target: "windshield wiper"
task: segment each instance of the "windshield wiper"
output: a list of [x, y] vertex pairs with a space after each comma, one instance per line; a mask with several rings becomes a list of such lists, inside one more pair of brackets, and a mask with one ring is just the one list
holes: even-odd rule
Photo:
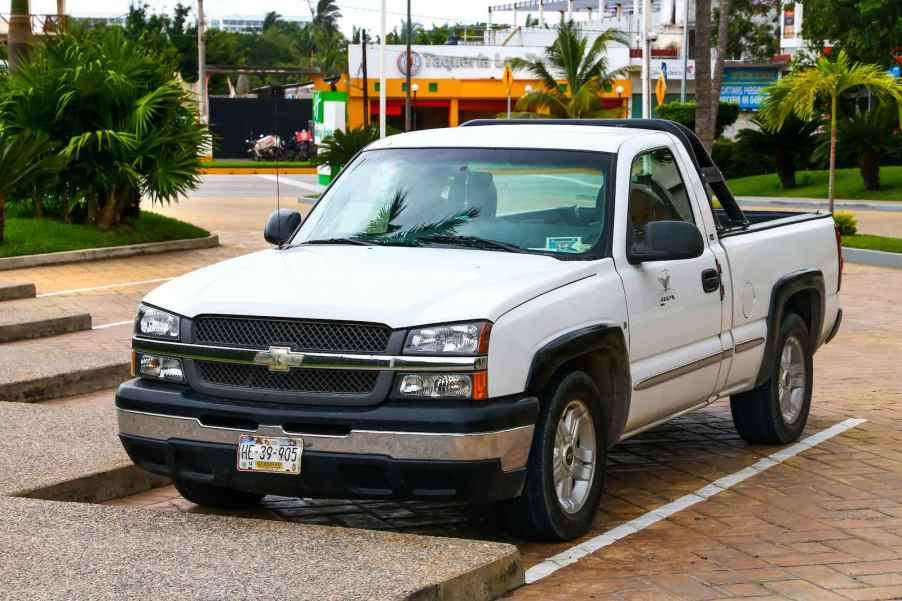
[[526, 251], [515, 245], [493, 240], [470, 236], [460, 236], [434, 235], [430, 236], [417, 237], [417, 241], [433, 242], [463, 246], [473, 248], [489, 250], [501, 250], [509, 252], [521, 253]]
[[337, 237], [333, 238], [317, 239], [304, 241], [302, 244], [336, 244], [359, 245], [364, 245], [368, 246], [379, 242], [372, 240], [355, 237]]

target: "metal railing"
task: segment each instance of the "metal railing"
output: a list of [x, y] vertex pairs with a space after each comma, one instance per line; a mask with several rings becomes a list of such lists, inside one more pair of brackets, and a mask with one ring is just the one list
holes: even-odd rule
[[[67, 15], [51, 14], [33, 14], [29, 15], [31, 35], [54, 35], [67, 29], [69, 17]], [[0, 40], [5, 41], [8, 35], [11, 15], [8, 13], [0, 14]]]

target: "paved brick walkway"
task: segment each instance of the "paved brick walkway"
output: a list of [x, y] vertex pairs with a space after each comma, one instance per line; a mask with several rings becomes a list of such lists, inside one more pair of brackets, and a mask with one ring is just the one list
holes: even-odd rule
[[[815, 399], [807, 436], [849, 417], [867, 418], [867, 422], [723, 493], [683, 511], [510, 595], [513, 600], [530, 599], [736, 599], [741, 598], [811, 600], [902, 598], [902, 421], [902, 379], [898, 377], [902, 315], [894, 299], [902, 294], [902, 277], [892, 270], [850, 265], [844, 277], [845, 321], [840, 336], [817, 354]], [[715, 479], [748, 466], [778, 449], [748, 446], [736, 436], [725, 401], [683, 417], [620, 445], [611, 458], [604, 500], [590, 538], [693, 491]], [[261, 510], [244, 514], [251, 517], [507, 540], [488, 515], [450, 504], [442, 506], [414, 503], [356, 503], [345, 501], [316, 501], [268, 497]], [[113, 503], [170, 511], [201, 511], [168, 487]], [[527, 568], [575, 544], [540, 544], [518, 541]]]

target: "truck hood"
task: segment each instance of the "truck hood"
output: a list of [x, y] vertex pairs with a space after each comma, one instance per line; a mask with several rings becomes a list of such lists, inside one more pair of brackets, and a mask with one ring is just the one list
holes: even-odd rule
[[465, 249], [343, 246], [299, 246], [286, 250], [271, 249], [236, 258], [184, 275], [157, 288], [144, 299], [148, 303], [190, 318], [203, 314], [220, 314], [376, 322], [399, 328], [435, 323], [476, 319], [496, 319], [510, 309], [550, 290], [594, 274], [596, 265], [589, 261], [562, 261], [548, 256]]

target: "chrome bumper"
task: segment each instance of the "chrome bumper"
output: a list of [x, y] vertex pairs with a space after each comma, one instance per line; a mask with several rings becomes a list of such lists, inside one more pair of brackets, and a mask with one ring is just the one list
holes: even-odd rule
[[239, 436], [249, 434], [274, 437], [287, 436], [303, 438], [305, 451], [316, 451], [336, 453], [385, 455], [397, 460], [426, 460], [471, 461], [500, 459], [502, 470], [508, 472], [526, 467], [534, 429], [533, 424], [494, 432], [467, 433], [398, 432], [367, 430], [352, 430], [348, 435], [338, 436], [285, 431], [281, 426], [260, 425], [256, 430], [235, 429], [203, 425], [197, 418], [167, 415], [118, 409], [119, 433], [158, 440], [179, 439], [194, 441], [233, 444], [237, 445]]

